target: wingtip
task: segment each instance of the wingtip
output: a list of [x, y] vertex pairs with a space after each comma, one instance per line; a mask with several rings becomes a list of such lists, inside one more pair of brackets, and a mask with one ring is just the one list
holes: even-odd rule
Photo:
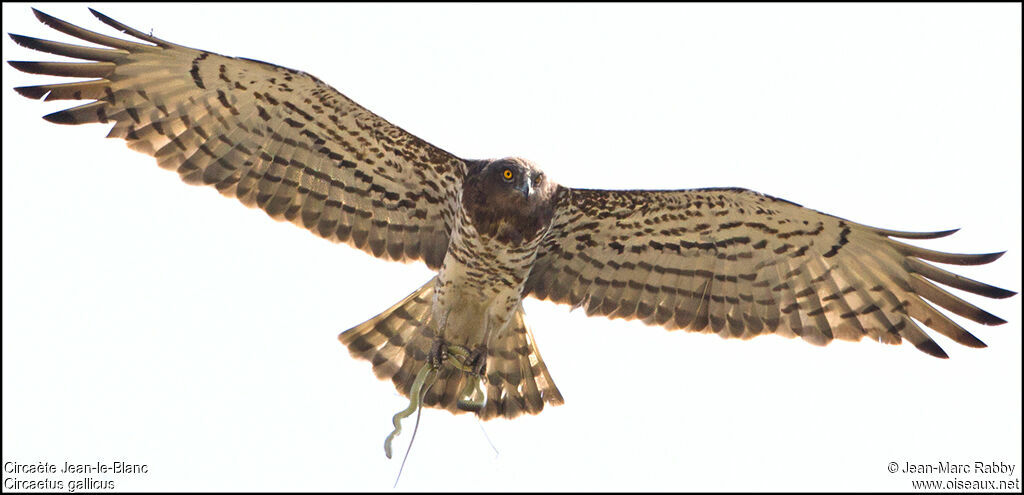
[[925, 240], [936, 239], [946, 237], [958, 232], [961, 228], [956, 228], [942, 231], [926, 232], [922, 232], [900, 231], [876, 228], [875, 230], [879, 233], [886, 236], [906, 239]]
[[990, 253], [983, 256], [990, 257], [992, 257], [987, 261], [989, 262], [994, 261], [1002, 257], [1007, 251], [1005, 249], [1004, 251], [991, 253]]
[[931, 356], [942, 359], [948, 359], [949, 357], [947, 353], [936, 343], [930, 339], [915, 346], [920, 350]]
[[30, 43], [35, 39], [30, 37], [22, 35], [12, 33], [8, 33], [9, 37], [17, 44], [26, 47], [31, 48]]
[[10, 61], [10, 59], [7, 63], [14, 68], [21, 71], [26, 72], [31, 63], [24, 61]]
[[121, 23], [106, 15], [90, 7], [89, 9], [90, 13], [94, 15], [98, 19], [105, 24], [127, 34], [133, 35], [135, 34], [130, 33], [131, 29]]
[[12, 67], [20, 71], [31, 74], [45, 74], [49, 75], [47, 72], [39, 70], [43, 63], [31, 61], [22, 61], [8, 60], [7, 63]]
[[993, 287], [991, 292], [984, 295], [997, 299], [1005, 299], [1017, 295], [1016, 291], [1009, 290], [996, 287]]
[[985, 320], [980, 323], [990, 326], [996, 326], [1005, 324], [1007, 321], [997, 316], [990, 314], [986, 314]]
[[45, 96], [47, 92], [41, 90], [39, 86], [24, 86], [22, 87], [17, 87], [13, 88], [17, 93], [27, 98], [34, 99], [41, 99]]
[[57, 124], [68, 125], [76, 124], [77, 122], [72, 118], [72, 114], [64, 110], [60, 111], [49, 114], [42, 117], [46, 121]]
[[36, 18], [43, 24], [63, 32], [62, 26], [69, 26], [70, 24], [56, 17], [41, 11], [37, 9], [33, 8], [33, 12]]
[[128, 26], [90, 7], [89, 11], [98, 19], [105, 24], [123, 33], [155, 44], [160, 47], [167, 48], [177, 46], [172, 43], [168, 42], [142, 32], [134, 28]]
[[974, 348], [984, 348], [988, 347], [986, 344], [974, 335], [966, 331], [964, 331], [953, 336], [953, 340], [958, 343], [967, 347]]
[[954, 234], [962, 228], [955, 228], [947, 230], [939, 231], [927, 232], [911, 233], [906, 233], [908, 238], [927, 240], [942, 238], [947, 237]]
[[90, 7], [88, 7], [88, 9], [92, 15], [93, 15], [99, 19], [102, 20], [106, 19], [110, 19], [109, 17], [102, 13]]
[[32, 10], [35, 17], [41, 22], [45, 24], [50, 25], [51, 22], [56, 21], [60, 21], [54, 17], [33, 7]]
[[976, 265], [981, 265], [991, 263], [1002, 257], [1007, 251], [987, 253], [973, 255], [963, 255], [969, 262], [963, 264]]

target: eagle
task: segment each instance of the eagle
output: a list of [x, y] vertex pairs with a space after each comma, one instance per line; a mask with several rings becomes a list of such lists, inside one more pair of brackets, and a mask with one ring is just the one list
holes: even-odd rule
[[465, 159], [438, 148], [383, 120], [309, 74], [255, 60], [228, 57], [167, 42], [92, 11], [100, 21], [138, 40], [132, 41], [96, 33], [35, 11], [38, 20], [58, 31], [104, 47], [94, 48], [13, 35], [21, 46], [86, 62], [9, 62], [13, 67], [32, 74], [92, 78], [86, 81], [15, 88], [29, 98], [85, 100], [91, 102], [44, 117], [58, 124], [113, 123], [109, 136], [126, 139], [128, 147], [154, 156], [161, 167], [176, 171], [186, 183], [208, 185], [279, 220], [287, 220], [328, 240], [346, 243], [383, 259], [423, 262], [438, 275], [389, 309], [338, 336], [354, 356], [370, 361], [378, 377], [390, 379], [401, 394], [409, 395], [418, 370], [433, 369], [437, 377], [423, 393], [423, 404], [456, 412], [470, 411], [483, 419], [533, 414], [564, 401], [537, 348], [521, 302], [527, 296], [583, 308], [587, 314], [639, 320], [647, 324], [742, 339], [771, 333], [823, 345], [835, 339], [899, 344], [905, 340], [930, 356], [948, 357], [926, 329], [969, 347], [984, 347], [979, 339], [937, 309], [936, 305], [984, 326], [1006, 322], [945, 290], [942, 285], [993, 298], [1011, 297], [1013, 292], [959, 276], [932, 263], [963, 265], [989, 264], [1003, 254], [953, 254], [917, 247], [899, 239], [924, 240], [948, 236], [955, 231], [909, 232], [872, 227], [821, 213], [782, 199], [739, 188], [616, 191], [573, 188], [559, 184], [525, 158]]

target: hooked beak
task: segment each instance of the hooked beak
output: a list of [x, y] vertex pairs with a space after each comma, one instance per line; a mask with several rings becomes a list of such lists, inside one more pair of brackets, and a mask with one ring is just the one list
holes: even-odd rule
[[516, 185], [515, 189], [522, 193], [525, 199], [528, 199], [532, 192], [532, 188], [531, 181], [523, 181], [523, 183]]

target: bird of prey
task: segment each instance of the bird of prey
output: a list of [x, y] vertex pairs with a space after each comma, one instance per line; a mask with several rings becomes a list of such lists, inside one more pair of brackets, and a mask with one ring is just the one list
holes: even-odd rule
[[456, 412], [470, 411], [485, 419], [532, 414], [564, 401], [536, 347], [521, 301], [528, 296], [584, 308], [587, 314], [640, 320], [648, 324], [743, 339], [772, 333], [823, 345], [835, 339], [910, 344], [932, 356], [947, 357], [926, 329], [966, 346], [984, 347], [980, 340], [934, 307], [940, 307], [980, 324], [997, 325], [1005, 321], [944, 290], [943, 285], [994, 298], [1007, 298], [1015, 293], [963, 277], [929, 263], [968, 265], [990, 263], [1002, 254], [952, 254], [913, 246], [898, 239], [934, 239], [954, 231], [915, 233], [871, 227], [809, 209], [782, 199], [738, 188], [646, 191], [588, 190], [559, 185], [524, 158], [464, 159], [426, 143], [365, 109], [310, 74], [254, 60], [224, 56], [167, 42], [93, 12], [102, 22], [134, 38], [129, 40], [92, 32], [36, 11], [39, 20], [57, 30], [105, 48], [93, 48], [12, 35], [22, 46], [86, 62], [9, 62], [28, 73], [91, 78], [86, 81], [15, 88], [26, 97], [91, 101], [44, 117], [59, 124], [113, 123], [109, 136], [126, 139], [129, 147], [154, 156], [161, 167], [177, 171], [186, 183], [214, 186], [221, 193], [336, 242], [344, 242], [384, 259], [423, 262], [438, 275], [378, 316], [339, 335], [353, 355], [370, 361], [378, 377], [391, 379], [400, 393], [409, 395], [418, 372], [427, 369], [437, 374], [422, 396], [423, 404]]

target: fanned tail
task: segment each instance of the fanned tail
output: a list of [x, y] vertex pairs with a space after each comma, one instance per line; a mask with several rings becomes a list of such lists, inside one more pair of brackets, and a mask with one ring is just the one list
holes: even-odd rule
[[[382, 379], [390, 379], [402, 395], [408, 397], [417, 373], [427, 362], [429, 352], [436, 337], [432, 314], [435, 277], [399, 302], [375, 317], [340, 334], [338, 339], [346, 345], [353, 356], [370, 361], [377, 376]], [[484, 406], [474, 411], [481, 419], [488, 420], [497, 417], [513, 418], [525, 413], [538, 414], [546, 404], [558, 405], [564, 402], [536, 348], [533, 337], [523, 318], [523, 310], [520, 306], [506, 330], [494, 339], [488, 350], [485, 387], [487, 396]], [[459, 399], [471, 375], [447, 363], [441, 367], [433, 385], [423, 393], [423, 405], [449, 410], [454, 413], [468, 412], [459, 407]]]

